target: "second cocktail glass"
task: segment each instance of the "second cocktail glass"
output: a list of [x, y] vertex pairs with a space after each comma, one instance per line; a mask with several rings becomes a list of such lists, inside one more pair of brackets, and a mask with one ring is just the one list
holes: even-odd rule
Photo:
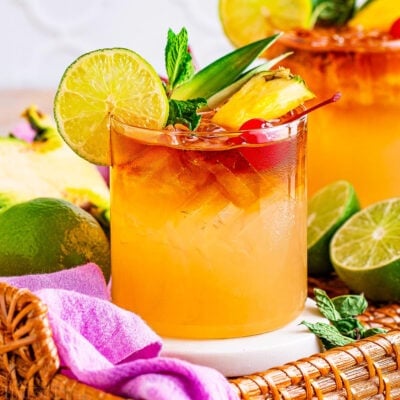
[[284, 60], [283, 64], [304, 78], [311, 89], [319, 99], [327, 97], [340, 90], [343, 98], [333, 107], [325, 107], [309, 116], [309, 125], [308, 170], [310, 195], [327, 184], [340, 179], [346, 179], [353, 184], [363, 206], [383, 199], [400, 195], [400, 170], [399, 165], [400, 143], [399, 135], [400, 129], [400, 105], [398, 97], [400, 90], [400, 41], [381, 31], [364, 31], [354, 28], [344, 27], [335, 29], [300, 30], [286, 33], [272, 50], [276, 50], [278, 54], [284, 51], [293, 51], [292, 55]]

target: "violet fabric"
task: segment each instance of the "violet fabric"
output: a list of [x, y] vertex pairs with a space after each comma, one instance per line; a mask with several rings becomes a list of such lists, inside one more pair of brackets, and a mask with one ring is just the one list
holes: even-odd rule
[[30, 291], [35, 292], [41, 289], [51, 289], [49, 288], [72, 290], [81, 293], [107, 300], [111, 300], [110, 292], [106, 285], [104, 276], [101, 270], [96, 264], [90, 263], [80, 266], [68, 270], [63, 270], [55, 273], [35, 275], [25, 275], [13, 277], [3, 277], [0, 279], [16, 287], [23, 288], [28, 288]]
[[120, 396], [148, 400], [238, 400], [236, 395], [226, 379], [218, 371], [173, 358], [159, 357], [162, 344], [161, 340], [140, 317], [111, 303], [107, 286], [101, 271], [94, 263], [54, 273], [0, 278], [17, 287], [24, 287], [34, 292], [48, 306], [48, 316], [60, 359], [62, 373], [94, 387]]

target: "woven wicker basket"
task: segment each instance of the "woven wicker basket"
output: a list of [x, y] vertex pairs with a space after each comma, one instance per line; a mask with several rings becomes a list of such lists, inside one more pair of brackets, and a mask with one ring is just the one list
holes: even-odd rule
[[[392, 304], [383, 306], [372, 305], [365, 314], [360, 317], [364, 324], [371, 326], [383, 326], [391, 330], [387, 333], [361, 340], [352, 345], [334, 349], [248, 376], [237, 377], [229, 381], [236, 391], [239, 398], [249, 400], [274, 399], [342, 399], [400, 399], [400, 306]], [[93, 399], [116, 400], [122, 398], [99, 391], [59, 374], [59, 360], [48, 322], [46, 306], [32, 293], [24, 289], [19, 289], [0, 282], [0, 316], [1, 320], [0, 335], [1, 342], [0, 377], [0, 399], [48, 399], [89, 400]], [[348, 289], [339, 281], [333, 278], [324, 280], [309, 279], [310, 294], [314, 287], [324, 288], [330, 295], [346, 293]]]

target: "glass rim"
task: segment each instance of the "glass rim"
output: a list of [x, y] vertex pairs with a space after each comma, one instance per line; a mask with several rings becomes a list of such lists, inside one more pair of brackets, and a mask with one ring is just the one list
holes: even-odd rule
[[[298, 127], [301, 123], [307, 125], [307, 120], [308, 114], [295, 116], [289, 121], [280, 123], [274, 126], [270, 127], [241, 130], [234, 130], [230, 131], [226, 130], [205, 132], [203, 131], [178, 131], [162, 129], [153, 129], [134, 126], [126, 123], [111, 115], [109, 124], [110, 132], [113, 131], [125, 137], [133, 139], [145, 144], [203, 150], [215, 150], [222, 147], [226, 148], [245, 147], [257, 147], [269, 145], [280, 141], [289, 140], [298, 135]], [[266, 141], [258, 143], [250, 143], [243, 139], [240, 143], [231, 140], [250, 130], [254, 134], [265, 135]]]
[[[288, 31], [283, 34], [279, 39], [282, 44], [293, 47], [297, 49], [319, 52], [348, 52], [371, 53], [382, 53], [387, 51], [391, 51], [395, 52], [400, 51], [400, 39], [392, 39], [386, 34], [382, 36], [381, 41], [376, 35], [380, 34], [378, 30], [369, 31], [370, 37], [369, 41], [364, 35], [364, 40], [355, 40], [346, 40], [346, 37], [342, 40], [331, 40], [332, 34], [337, 33], [334, 29], [330, 28], [317, 28], [312, 30], [305, 29]], [[363, 31], [355, 29], [342, 31], [348, 36], [353, 31], [355, 35]], [[321, 32], [321, 35], [315, 35], [315, 32]], [[340, 30], [337, 31], [338, 36], [340, 36]]]

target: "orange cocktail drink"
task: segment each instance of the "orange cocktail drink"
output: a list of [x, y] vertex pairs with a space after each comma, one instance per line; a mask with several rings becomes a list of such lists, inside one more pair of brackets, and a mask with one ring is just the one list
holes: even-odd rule
[[364, 31], [349, 27], [327, 29], [301, 30], [285, 34], [280, 40], [280, 44], [287, 50], [291, 50], [295, 53], [285, 60], [284, 64], [303, 77], [318, 98], [328, 97], [339, 90], [342, 94], [342, 99], [333, 107], [325, 107], [314, 113], [309, 117], [308, 169], [309, 195], [329, 183], [339, 179], [345, 179], [353, 183], [363, 206], [379, 200], [400, 195], [400, 170], [399, 166], [400, 143], [400, 104], [399, 100], [400, 86], [400, 39], [395, 40], [387, 33], [376, 30]]
[[195, 132], [183, 129], [153, 131], [126, 125], [113, 119], [111, 131], [112, 166], [111, 179], [112, 235], [113, 301], [141, 315], [157, 333], [167, 337], [198, 338], [222, 338], [247, 336], [277, 329], [294, 319], [303, 309], [306, 297], [306, 199], [305, 176], [306, 116], [288, 122], [278, 121], [276, 126], [259, 130], [258, 135], [268, 137], [268, 143], [254, 145], [238, 139], [240, 132], [227, 132], [214, 125], [209, 125], [205, 114], [201, 127]]

